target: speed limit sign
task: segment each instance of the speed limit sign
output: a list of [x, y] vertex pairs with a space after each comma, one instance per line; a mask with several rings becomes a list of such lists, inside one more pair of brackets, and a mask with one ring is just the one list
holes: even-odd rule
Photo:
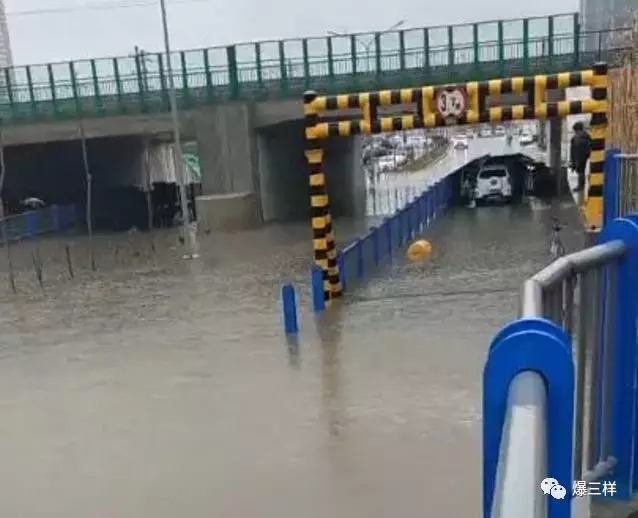
[[450, 87], [448, 88], [443, 88], [438, 91], [435, 99], [436, 109], [441, 116], [446, 119], [457, 119], [466, 113], [467, 105], [467, 95], [464, 89], [457, 87]]

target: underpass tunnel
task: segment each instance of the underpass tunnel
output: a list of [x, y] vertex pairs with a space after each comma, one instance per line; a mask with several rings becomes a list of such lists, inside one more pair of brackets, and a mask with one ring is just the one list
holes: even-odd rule
[[[92, 224], [95, 230], [126, 230], [132, 227], [147, 228], [149, 221], [147, 196], [145, 191], [148, 180], [146, 176], [145, 151], [148, 141], [139, 136], [124, 136], [120, 137], [86, 139], [86, 146], [88, 166], [92, 177]], [[49, 205], [76, 205], [77, 224], [85, 225], [86, 199], [86, 176], [81, 139], [10, 147], [5, 148], [6, 174], [3, 196], [6, 214], [18, 213], [24, 210], [21, 201], [29, 197], [39, 198]], [[174, 183], [168, 182], [154, 184], [151, 198], [152, 212], [156, 214], [158, 205], [175, 204], [177, 195]]]
[[[309, 219], [310, 209], [308, 177], [309, 177], [308, 163], [304, 154], [305, 145], [303, 120], [286, 122], [260, 129], [257, 134], [259, 161], [259, 172], [263, 219], [265, 222], [284, 221], [300, 221]], [[361, 136], [346, 138], [332, 138], [324, 141], [324, 170], [332, 215], [336, 218], [341, 217], [356, 218], [364, 216], [366, 199], [366, 180], [361, 162], [362, 146]]]

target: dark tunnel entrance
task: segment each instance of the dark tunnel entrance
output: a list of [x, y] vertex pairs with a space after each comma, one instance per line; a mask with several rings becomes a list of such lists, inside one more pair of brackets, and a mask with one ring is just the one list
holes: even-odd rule
[[[144, 230], [154, 227], [165, 227], [174, 225], [179, 214], [179, 196], [170, 148], [165, 141], [144, 139], [136, 136], [86, 139], [86, 145], [89, 170], [92, 177], [92, 228], [98, 231], [124, 231], [134, 227]], [[78, 226], [86, 228], [86, 173], [80, 139], [69, 141], [62, 141], [6, 147], [5, 152], [6, 173], [3, 194], [5, 215], [19, 214], [25, 210], [23, 199], [38, 198], [48, 205], [74, 205]], [[194, 197], [201, 192], [201, 183], [189, 183], [187, 190], [190, 218], [195, 219]], [[196, 154], [196, 149], [187, 154]]]

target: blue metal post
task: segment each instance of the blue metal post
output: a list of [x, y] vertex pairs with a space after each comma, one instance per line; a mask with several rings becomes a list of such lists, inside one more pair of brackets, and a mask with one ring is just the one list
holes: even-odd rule
[[603, 200], [603, 226], [609, 223], [617, 217], [622, 216], [619, 212], [621, 191], [620, 184], [620, 149], [610, 149], [605, 152], [604, 171]]
[[26, 233], [28, 237], [35, 236], [37, 233], [37, 222], [36, 215], [35, 211], [29, 211], [24, 213]]
[[365, 250], [364, 251], [365, 238], [363, 239], [358, 239], [355, 246], [354, 250], [356, 255], [357, 273], [357, 279], [362, 280], [364, 276], [365, 264], [365, 258], [364, 254]]
[[51, 215], [52, 227], [54, 232], [58, 232], [61, 230], [59, 206], [57, 204], [53, 204], [52, 206], [51, 204]]
[[[522, 371], [535, 371], [545, 379], [547, 392], [547, 472], [570, 492], [572, 487], [573, 427], [574, 401], [574, 376], [571, 343], [564, 331], [553, 323], [542, 319], [522, 319], [510, 323], [495, 336], [490, 346], [488, 357], [483, 373], [483, 518], [490, 518], [495, 488], [498, 462], [510, 382]], [[570, 517], [571, 498], [558, 500], [548, 497], [548, 516], [554, 518]]]
[[337, 253], [337, 264], [340, 274], [342, 290], [344, 292], [347, 290], [348, 280], [346, 265], [346, 255], [341, 249]]
[[313, 265], [311, 269], [311, 290], [312, 296], [313, 310], [316, 314], [325, 310], [324, 285], [324, 276], [323, 271], [318, 265]]
[[380, 262], [380, 234], [381, 230], [377, 227], [371, 227], [371, 235], [373, 251], [373, 262], [376, 267]]
[[[635, 293], [638, 282], [638, 218], [619, 218], [609, 222], [602, 230], [599, 241], [603, 243], [617, 240], [621, 240], [628, 245], [628, 251], [617, 263], [617, 280], [613, 293], [615, 300], [611, 305], [616, 312], [611, 315], [606, 313], [605, 318], [613, 318], [614, 330], [611, 347], [608, 351], [612, 351], [613, 371], [611, 378], [611, 393], [610, 454], [618, 460], [613, 473], [613, 479], [616, 483], [616, 491], [615, 498], [629, 499], [636, 481], [634, 444], [636, 439], [634, 424], [637, 401], [635, 388], [637, 351], [638, 344], [636, 318], [638, 314], [638, 298]], [[604, 292], [609, 297], [610, 292]]]
[[406, 242], [413, 238], [413, 229], [411, 209], [411, 204], [408, 204], [402, 211], [406, 227]]
[[289, 283], [282, 285], [281, 294], [284, 330], [286, 335], [290, 335], [297, 334], [299, 329], [298, 325], [297, 308], [295, 290], [293, 285]]
[[385, 228], [386, 236], [386, 249], [388, 257], [390, 262], [392, 261], [393, 251], [392, 225], [392, 219], [386, 218], [383, 224]]

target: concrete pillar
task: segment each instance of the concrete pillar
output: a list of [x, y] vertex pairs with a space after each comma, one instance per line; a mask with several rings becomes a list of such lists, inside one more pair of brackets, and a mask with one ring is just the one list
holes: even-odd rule
[[[564, 183], [561, 173], [562, 161], [562, 126], [564, 122], [563, 117], [558, 117], [549, 120], [548, 137], [549, 144], [548, 153], [548, 164], [552, 173], [557, 180], [556, 183], [558, 190], [557, 194], [561, 195], [560, 188]], [[547, 90], [547, 102], [557, 102], [562, 100], [566, 97], [564, 90]]]
[[[262, 198], [261, 203], [264, 221], [303, 221], [309, 217], [309, 208], [308, 165], [303, 152], [305, 143], [303, 135], [303, 121], [295, 120], [259, 129], [257, 143], [259, 158], [259, 172]], [[359, 137], [343, 138], [326, 139], [324, 169], [333, 217], [357, 217], [363, 215], [365, 208], [365, 177], [361, 167], [361, 141]]]
[[202, 175], [202, 187], [203, 195], [197, 198], [197, 208], [200, 225], [207, 229], [236, 230], [254, 227], [261, 223], [260, 191], [258, 168], [258, 156], [257, 143], [253, 121], [253, 106], [249, 103], [225, 103], [195, 111], [193, 118], [194, 128], [197, 141]]
[[538, 147], [543, 151], [547, 149], [547, 125], [545, 120], [538, 120], [537, 123]]

